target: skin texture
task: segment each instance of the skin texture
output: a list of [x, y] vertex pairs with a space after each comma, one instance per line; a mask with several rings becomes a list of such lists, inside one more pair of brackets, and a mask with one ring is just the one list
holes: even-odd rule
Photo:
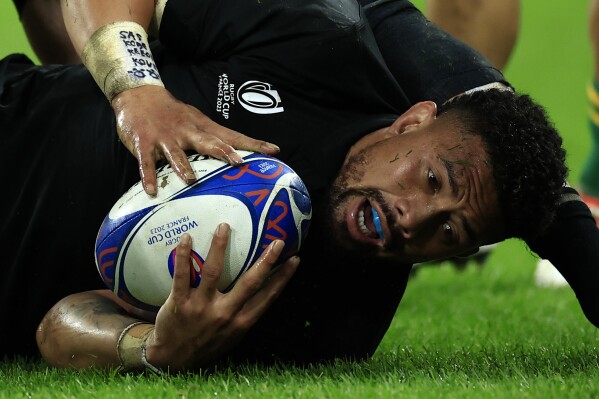
[[[224, 253], [229, 237], [229, 225], [221, 224], [215, 233], [204, 267], [200, 284], [196, 289], [190, 286], [189, 264], [191, 245], [191, 237], [185, 233], [177, 247], [174, 279], [171, 293], [156, 316], [155, 327], [146, 341], [147, 358], [150, 363], [164, 370], [177, 371], [201, 366], [225, 354], [230, 347], [237, 343], [277, 297], [296, 270], [299, 263], [299, 257], [291, 257], [272, 273], [272, 269], [285, 244], [281, 241], [274, 241], [257, 261], [241, 278], [231, 291], [224, 294], [218, 291], [217, 286], [223, 267]], [[117, 298], [109, 291], [95, 291], [76, 294], [63, 299], [50, 310], [41, 322], [36, 334], [36, 338], [43, 358], [52, 366], [61, 368], [114, 367], [121, 365], [116, 348], [119, 336], [128, 325], [141, 320], [153, 322], [153, 315], [136, 309]]]
[[504, 69], [508, 62], [519, 33], [520, 15], [520, 0], [427, 0], [426, 14], [428, 18], [450, 34], [468, 44], [480, 52], [499, 69]]
[[[357, 143], [350, 152], [340, 175], [334, 184], [331, 209], [332, 219], [331, 224], [341, 246], [347, 252], [368, 253], [375, 257], [390, 258], [401, 263], [416, 263], [471, 252], [481, 245], [501, 240], [503, 229], [497, 194], [493, 183], [492, 167], [481, 138], [460, 129], [456, 121], [436, 119], [436, 105], [432, 102], [423, 102], [415, 105], [388, 128], [375, 132]], [[384, 239], [379, 237], [374, 226], [371, 207], [380, 215]], [[364, 223], [370, 233], [366, 234], [360, 229], [358, 220], [361, 209], [364, 213]]]

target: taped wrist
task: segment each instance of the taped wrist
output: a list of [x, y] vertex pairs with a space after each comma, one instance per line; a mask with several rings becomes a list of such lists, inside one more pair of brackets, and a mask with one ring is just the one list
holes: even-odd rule
[[154, 325], [142, 322], [136, 322], [126, 327], [121, 334], [118, 340], [117, 347], [118, 357], [123, 368], [127, 370], [143, 370], [148, 369], [158, 374], [161, 373], [159, 369], [148, 362], [146, 355], [146, 342], [149, 336], [154, 329]]
[[103, 26], [92, 35], [84, 47], [82, 54], [82, 60], [98, 85], [110, 102], [116, 95], [126, 90], [146, 85], [164, 86], [150, 50], [146, 32], [142, 26], [134, 22], [128, 21], [120, 21]]

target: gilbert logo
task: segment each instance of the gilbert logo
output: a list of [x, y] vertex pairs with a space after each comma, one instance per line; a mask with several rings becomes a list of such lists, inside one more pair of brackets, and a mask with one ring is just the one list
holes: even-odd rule
[[258, 81], [247, 81], [238, 89], [237, 94], [238, 102], [247, 110], [253, 113], [262, 114], [271, 114], [283, 112], [284, 108], [281, 104], [281, 99], [278, 93], [270, 84]]

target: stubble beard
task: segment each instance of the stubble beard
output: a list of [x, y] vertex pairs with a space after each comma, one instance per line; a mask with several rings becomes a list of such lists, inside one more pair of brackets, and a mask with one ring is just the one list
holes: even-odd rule
[[355, 242], [350, 235], [347, 226], [345, 209], [347, 201], [356, 196], [379, 197], [381, 193], [372, 189], [365, 189], [350, 187], [350, 182], [360, 182], [369, 164], [363, 150], [352, 156], [344, 163], [330, 189], [326, 201], [326, 207], [325, 211], [326, 219], [325, 229], [330, 232], [330, 244], [333, 249], [343, 253], [348, 256], [372, 257], [374, 249]]

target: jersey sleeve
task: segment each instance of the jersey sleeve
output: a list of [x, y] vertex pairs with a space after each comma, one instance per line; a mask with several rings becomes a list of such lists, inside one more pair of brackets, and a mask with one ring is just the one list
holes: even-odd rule
[[381, 52], [390, 70], [412, 102], [431, 100], [441, 104], [454, 96], [473, 88], [496, 82], [507, 83], [500, 71], [495, 68], [479, 53], [462, 42], [454, 38], [425, 18], [420, 11], [407, 0], [359, 0], [363, 6], [368, 20], [371, 25]]
[[562, 195], [563, 203], [559, 206], [555, 220], [545, 234], [536, 241], [528, 243], [531, 249], [544, 259], [548, 259], [559, 271], [567, 281], [575, 293], [585, 315], [592, 324], [599, 327], [599, 278], [599, 231], [588, 207], [573, 188], [564, 188]]

